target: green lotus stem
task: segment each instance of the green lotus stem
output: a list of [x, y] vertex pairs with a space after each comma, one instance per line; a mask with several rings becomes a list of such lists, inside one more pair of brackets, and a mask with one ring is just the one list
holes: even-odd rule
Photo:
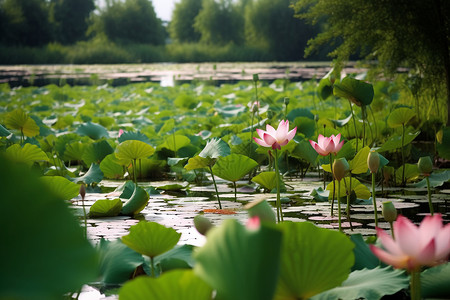
[[393, 228], [393, 222], [391, 222], [393, 221], [389, 222], [390, 226], [390, 228], [392, 239], [396, 240], [395, 239], [395, 236]]
[[217, 198], [218, 200], [219, 208], [222, 209], [221, 203], [220, 200], [218, 191], [215, 179], [213, 173], [212, 168], [210, 165], [209, 167], [212, 178], [216, 193]]
[[404, 144], [405, 128], [405, 124], [402, 124], [402, 135], [401, 146], [402, 164], [403, 167], [402, 172], [402, 186], [406, 185], [405, 184], [405, 168], [404, 151]]
[[420, 274], [421, 274], [420, 270], [415, 270], [411, 272], [410, 277], [410, 294], [411, 300], [421, 300], [422, 298], [421, 299], [420, 278]]
[[82, 204], [84, 216], [84, 233], [86, 240], [87, 238], [87, 217], [84, 201], [85, 195], [83, 194], [81, 194], [82, 200]]
[[338, 227], [340, 232], [342, 232], [341, 223], [341, 204], [340, 200], [341, 190], [340, 179], [338, 182], [338, 198], [337, 196], [338, 200]]
[[356, 122], [353, 110], [351, 101], [349, 101], [351, 112], [352, 117], [354, 125], [355, 134], [356, 142], [356, 154], [358, 151], [358, 135], [357, 131]]
[[234, 189], [235, 203], [237, 200], [237, 188], [235, 180], [233, 183], [234, 185]]
[[334, 212], [333, 213], [334, 208], [335, 192], [335, 179], [333, 175], [333, 158], [331, 152], [329, 155], [330, 160], [330, 164], [333, 183], [332, 199], [331, 206], [331, 215], [333, 218]]
[[372, 173], [372, 199], [374, 208], [374, 212], [375, 226], [378, 226], [378, 217], [376, 201], [375, 190], [375, 179], [376, 173]]
[[428, 202], [431, 216], [433, 216], [434, 212], [433, 206], [431, 198], [431, 190], [430, 185], [429, 176], [424, 177], [426, 178], [427, 188], [428, 198]]
[[278, 158], [278, 154], [277, 149], [274, 149], [275, 154], [274, 157], [275, 168], [276, 178], [277, 199], [276, 203], [277, 209], [277, 218], [278, 222], [283, 221], [282, 208], [281, 209], [280, 190], [280, 180], [279, 175]]
[[[253, 108], [253, 103], [251, 107], [252, 111], [251, 125], [250, 130], [251, 134], [250, 143], [251, 144], [253, 140], [253, 133], [254, 117], [254, 113], [255, 115]], [[250, 145], [249, 150], [249, 155], [247, 155], [251, 158], [252, 151], [252, 147]]]
[[361, 108], [363, 124], [363, 141], [362, 139], [363, 145], [362, 143], [362, 148], [364, 148], [365, 144], [365, 126], [366, 114], [366, 110], [365, 105], [362, 105]]
[[176, 144], [175, 133], [175, 129], [172, 134], [173, 138], [174, 148], [175, 157], [177, 157], [177, 151]]
[[151, 277], [156, 277], [156, 273], [155, 268], [154, 261], [153, 257], [150, 257], [151, 271]]

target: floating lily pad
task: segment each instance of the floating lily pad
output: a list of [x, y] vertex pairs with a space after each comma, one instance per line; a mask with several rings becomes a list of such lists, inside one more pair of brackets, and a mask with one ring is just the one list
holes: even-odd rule
[[113, 217], [117, 216], [121, 212], [122, 208], [123, 205], [121, 200], [119, 199], [115, 199], [111, 200], [107, 199], [100, 199], [95, 202], [90, 208], [89, 212], [89, 216], [93, 218], [106, 217]]

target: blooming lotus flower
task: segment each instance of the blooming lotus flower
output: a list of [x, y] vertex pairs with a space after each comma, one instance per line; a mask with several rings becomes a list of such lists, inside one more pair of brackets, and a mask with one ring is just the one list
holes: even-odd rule
[[443, 226], [441, 214], [436, 214], [433, 216], [426, 216], [418, 227], [405, 217], [400, 215], [394, 223], [393, 228], [394, 228], [395, 240], [387, 233], [381, 229], [377, 227], [377, 235], [381, 242], [385, 250], [369, 244], [371, 250], [380, 260], [397, 268], [415, 272], [420, 270], [420, 266], [433, 266], [446, 262], [450, 254], [450, 224]]
[[260, 145], [264, 147], [270, 147], [273, 149], [281, 149], [281, 145], [282, 146], [286, 145], [289, 141], [293, 139], [296, 133], [297, 127], [290, 131], [289, 130], [289, 122], [287, 119], [286, 121], [282, 120], [279, 125], [276, 131], [271, 125], [266, 124], [266, 131], [260, 129], [256, 129], [257, 133], [261, 137], [259, 138], [254, 137], [255, 142]]
[[341, 149], [344, 143], [344, 141], [340, 141], [341, 137], [341, 134], [336, 135], [331, 135], [331, 137], [324, 137], [323, 135], [319, 134], [317, 143], [314, 141], [310, 140], [311, 145], [316, 151], [319, 155], [326, 156], [332, 153], [336, 155]]

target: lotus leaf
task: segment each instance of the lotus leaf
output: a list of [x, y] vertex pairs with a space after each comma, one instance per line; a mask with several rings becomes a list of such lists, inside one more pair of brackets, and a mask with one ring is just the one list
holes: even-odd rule
[[6, 127], [13, 129], [20, 130], [22, 134], [28, 137], [32, 137], [38, 135], [40, 131], [39, 127], [36, 123], [27, 113], [20, 109], [16, 109], [8, 114], [6, 117], [5, 122]]
[[373, 100], [374, 94], [374, 90], [372, 84], [367, 83], [350, 77], [346, 77], [340, 81], [334, 84], [333, 92], [336, 96], [345, 98], [349, 100], [355, 104], [359, 106], [366, 106], [371, 104]]
[[111, 200], [107, 199], [102, 199], [98, 200], [93, 204], [89, 210], [89, 217], [94, 218], [113, 217], [118, 216], [120, 212], [122, 209], [122, 202], [119, 198]]
[[213, 159], [229, 155], [231, 152], [229, 145], [221, 139], [219, 138], [214, 138], [207, 142], [207, 143], [203, 150], [199, 153], [199, 156], [205, 158], [209, 158]]
[[318, 95], [321, 100], [325, 100], [332, 95], [333, 95], [333, 86], [329, 78], [328, 77], [320, 80], [317, 90]]
[[12, 133], [9, 131], [4, 127], [0, 124], [0, 136], [2, 137], [6, 137], [10, 135]]
[[9, 158], [15, 162], [20, 163], [24, 163], [30, 166], [35, 162], [40, 162], [49, 161], [47, 156], [38, 146], [26, 143], [22, 148], [18, 143], [11, 146], [6, 149], [6, 153]]
[[306, 140], [303, 140], [298, 143], [294, 149], [290, 154], [291, 156], [296, 158], [298, 159], [302, 159], [306, 161], [312, 165], [316, 165], [316, 160], [318, 156], [318, 153], [311, 147], [310, 143]]
[[102, 126], [98, 124], [90, 122], [87, 122], [87, 124], [81, 125], [75, 132], [82, 136], [87, 136], [94, 140], [97, 140], [102, 138], [106, 138], [110, 137], [106, 129]]
[[292, 110], [288, 113], [287, 118], [290, 122], [294, 122], [295, 119], [299, 117], [305, 117], [309, 119], [314, 120], [314, 116], [309, 109], [301, 108], [297, 108]]
[[[368, 199], [371, 195], [370, 190], [356, 178], [352, 177], [351, 180], [351, 185], [352, 191], [354, 191], [356, 195], [357, 198], [362, 199]], [[336, 188], [335, 190], [337, 195], [338, 186], [336, 185], [340, 184], [340, 189], [341, 193], [338, 196], [341, 198], [346, 196], [346, 189], [350, 187], [350, 179], [349, 177], [345, 177], [344, 179], [339, 182], [335, 182]], [[333, 189], [333, 183], [331, 182], [327, 185], [326, 190], [332, 191]], [[332, 193], [330, 193], [329, 197], [332, 197]]]
[[149, 200], [149, 196], [147, 192], [142, 188], [138, 186], [136, 186], [133, 193], [127, 202], [126, 202], [121, 211], [121, 214], [125, 215], [129, 215], [131, 216], [136, 214], [143, 210], [147, 204]]
[[416, 115], [414, 111], [411, 109], [407, 107], [401, 107], [392, 111], [389, 116], [387, 120], [387, 123], [389, 127], [394, 128], [399, 127], [406, 124]]
[[211, 159], [209, 158], [204, 158], [197, 155], [197, 156], [194, 157], [189, 159], [187, 164], [186, 164], [184, 168], [189, 171], [192, 170], [198, 169], [207, 168], [213, 163]]
[[292, 222], [284, 222], [277, 225], [283, 231], [283, 237], [281, 255], [280, 277], [277, 289], [276, 299], [307, 299], [315, 295], [334, 287], [338, 286], [347, 278], [354, 263], [354, 256], [353, 251], [354, 245], [348, 237], [342, 233], [317, 227], [314, 224], [307, 222], [296, 223]]
[[356, 155], [355, 155], [354, 159], [349, 162], [351, 173], [356, 174], [364, 174], [368, 171], [367, 158], [371, 149], [367, 146], [363, 147], [365, 148], [360, 149]]
[[[446, 182], [450, 180], [450, 170], [444, 170], [442, 171], [434, 172], [428, 177], [430, 182], [430, 187], [436, 187], [441, 186]], [[419, 182], [414, 184], [414, 187], [421, 188], [427, 187], [426, 179], [424, 178]]]
[[212, 169], [214, 174], [219, 177], [223, 179], [235, 182], [242, 178], [256, 167], [258, 163], [252, 159], [246, 156], [238, 154], [231, 154], [227, 156], [219, 158], [215, 164]]
[[276, 188], [276, 176], [275, 172], [271, 171], [265, 171], [267, 172], [262, 172], [252, 178], [252, 181], [262, 186], [266, 189], [270, 191]]
[[361, 234], [353, 234], [349, 237], [355, 245], [355, 247], [353, 251], [355, 256], [355, 263], [352, 268], [352, 271], [365, 269], [365, 268], [369, 269], [373, 269], [377, 267], [381, 264], [380, 260], [374, 255], [367, 244], [364, 240]]
[[395, 173], [396, 177], [395, 179], [397, 183], [401, 183], [402, 182], [402, 178], [403, 168], [405, 168], [405, 180], [408, 181], [412, 181], [416, 180], [419, 176], [420, 174], [417, 164], [406, 164], [397, 169]]
[[450, 127], [444, 127], [440, 132], [442, 133], [440, 138], [437, 137], [438, 142], [436, 145], [437, 150], [440, 156], [446, 159], [450, 159]]
[[[379, 153], [387, 151], [391, 151], [402, 147], [402, 139], [401, 135], [395, 135], [385, 142], [377, 151]], [[405, 134], [404, 141], [404, 146], [405, 146], [412, 142], [420, 133], [420, 131], [415, 131], [417, 132], [408, 132]]]
[[119, 143], [121, 143], [127, 140], [137, 140], [141, 141], [150, 145], [150, 141], [148, 137], [144, 134], [138, 131], [139, 132], [124, 132], [118, 139]]
[[298, 134], [304, 134], [305, 137], [310, 138], [315, 134], [316, 128], [316, 122], [312, 119], [305, 117], [301, 116], [294, 119], [294, 125], [298, 128], [297, 133]]
[[129, 163], [134, 160], [150, 157], [156, 150], [151, 146], [141, 141], [135, 140], [128, 140], [119, 144], [116, 149], [115, 152], [117, 158], [122, 161], [126, 161]]
[[80, 186], [77, 184], [72, 182], [66, 178], [61, 176], [43, 176], [41, 179], [47, 187], [50, 190], [62, 200], [71, 200], [79, 195]]
[[[80, 141], [75, 141], [70, 143], [65, 147], [64, 156], [63, 155], [64, 160], [71, 161], [79, 161], [83, 160], [83, 155], [85, 150], [88, 146]], [[90, 158], [89, 161], [93, 159], [94, 158]], [[93, 162], [92, 160], [91, 163]]]
[[103, 173], [105, 178], [114, 179], [119, 179], [123, 178], [124, 173], [124, 169], [117, 158], [114, 153], [108, 155], [102, 160], [100, 164], [100, 168]]
[[82, 176], [68, 179], [76, 183], [82, 182], [86, 184], [87, 185], [89, 185], [93, 183], [99, 183], [103, 178], [103, 174], [98, 164], [91, 164], [91, 165], [88, 171]]
[[119, 298], [123, 300], [145, 300], [149, 299], [158, 300], [165, 300], [169, 299], [174, 300], [210, 300], [212, 297], [212, 289], [202, 280], [194, 274], [192, 270], [174, 270], [163, 274], [163, 275], [158, 278], [154, 278], [141, 276], [133, 280], [126, 283], [119, 291]]
[[427, 269], [421, 273], [421, 287], [422, 297], [427, 298], [444, 298], [450, 296], [450, 287], [448, 279], [450, 278], [450, 264], [449, 262], [432, 268]]
[[178, 242], [181, 236], [181, 233], [177, 233], [173, 228], [169, 228], [154, 222], [141, 221], [137, 224], [130, 227], [129, 234], [122, 237], [122, 242], [129, 247], [137, 252], [147, 256], [153, 258], [166, 252], [173, 248]]
[[190, 145], [191, 141], [190, 140], [187, 136], [181, 135], [169, 135], [164, 138], [164, 143], [160, 147], [164, 147], [172, 151], [177, 152], [179, 149], [184, 147]]
[[82, 156], [82, 158], [86, 165], [90, 165], [93, 163], [98, 164], [108, 155], [114, 152], [114, 150], [109, 143], [105, 140], [101, 140], [90, 144], [86, 147]]
[[195, 263], [192, 254], [195, 246], [189, 245], [179, 245], [164, 253], [155, 257], [154, 261], [156, 266], [160, 266], [161, 272], [165, 272], [171, 270], [175, 268], [184, 268], [184, 269], [193, 267]]
[[196, 264], [194, 268], [195, 273], [217, 291], [217, 298], [228, 300], [272, 300], [274, 295], [279, 269], [279, 259], [282, 236], [280, 231], [270, 226], [263, 225], [256, 230], [248, 230], [236, 220], [229, 219], [224, 221], [219, 227], [212, 228], [207, 234], [207, 243], [195, 253]]

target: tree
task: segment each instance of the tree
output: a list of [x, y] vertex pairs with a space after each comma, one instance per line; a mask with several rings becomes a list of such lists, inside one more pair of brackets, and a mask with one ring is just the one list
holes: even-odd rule
[[161, 20], [156, 15], [152, 2], [148, 0], [126, 0], [124, 3], [115, 1], [111, 3], [107, 2], [107, 8], [99, 15], [99, 20], [106, 36], [113, 41], [129, 43], [147, 43], [155, 45], [159, 45], [164, 44], [164, 31]]
[[49, 42], [51, 38], [50, 29], [48, 18], [48, 6], [46, 0], [5, 0], [0, 2], [0, 15], [2, 18], [0, 32], [0, 42], [12, 45], [41, 46]]
[[291, 0], [280, 0], [276, 1], [270, 0], [259, 0], [247, 6], [245, 28], [247, 43], [260, 46], [267, 49], [277, 60], [297, 60], [303, 58], [305, 49], [307, 45], [308, 40], [318, 33], [318, 30], [314, 27], [305, 23], [304, 21], [294, 17], [294, 11], [290, 4]]
[[329, 54], [341, 61], [347, 61], [351, 55], [356, 53], [367, 59], [376, 59], [387, 73], [391, 73], [401, 66], [405, 66], [418, 73], [422, 83], [422, 88], [434, 87], [436, 91], [442, 90], [446, 91], [447, 105], [447, 125], [450, 125], [450, 0], [398, 0], [394, 1], [384, 0], [297, 0], [294, 6], [299, 17], [304, 18], [314, 23], [325, 18], [329, 26], [311, 41], [306, 53], [310, 53], [327, 43], [334, 43], [335, 49]]
[[53, 24], [55, 41], [65, 44], [71, 44], [84, 39], [86, 31], [88, 27], [88, 23], [87, 21], [90, 15], [95, 8], [94, 0], [51, 0], [50, 18]]
[[195, 19], [194, 27], [201, 35], [201, 42], [209, 44], [224, 45], [229, 43], [242, 44], [244, 40], [244, 19], [242, 15], [237, 12], [232, 0], [221, 0], [217, 1], [213, 0], [203, 0], [203, 7]]
[[196, 17], [199, 13], [202, 7], [202, 0], [182, 0], [175, 4], [175, 8], [172, 14], [172, 19], [169, 26], [169, 30], [170, 36], [174, 41], [182, 43], [189, 42], [198, 42], [201, 36], [199, 32], [194, 29], [194, 21]]

